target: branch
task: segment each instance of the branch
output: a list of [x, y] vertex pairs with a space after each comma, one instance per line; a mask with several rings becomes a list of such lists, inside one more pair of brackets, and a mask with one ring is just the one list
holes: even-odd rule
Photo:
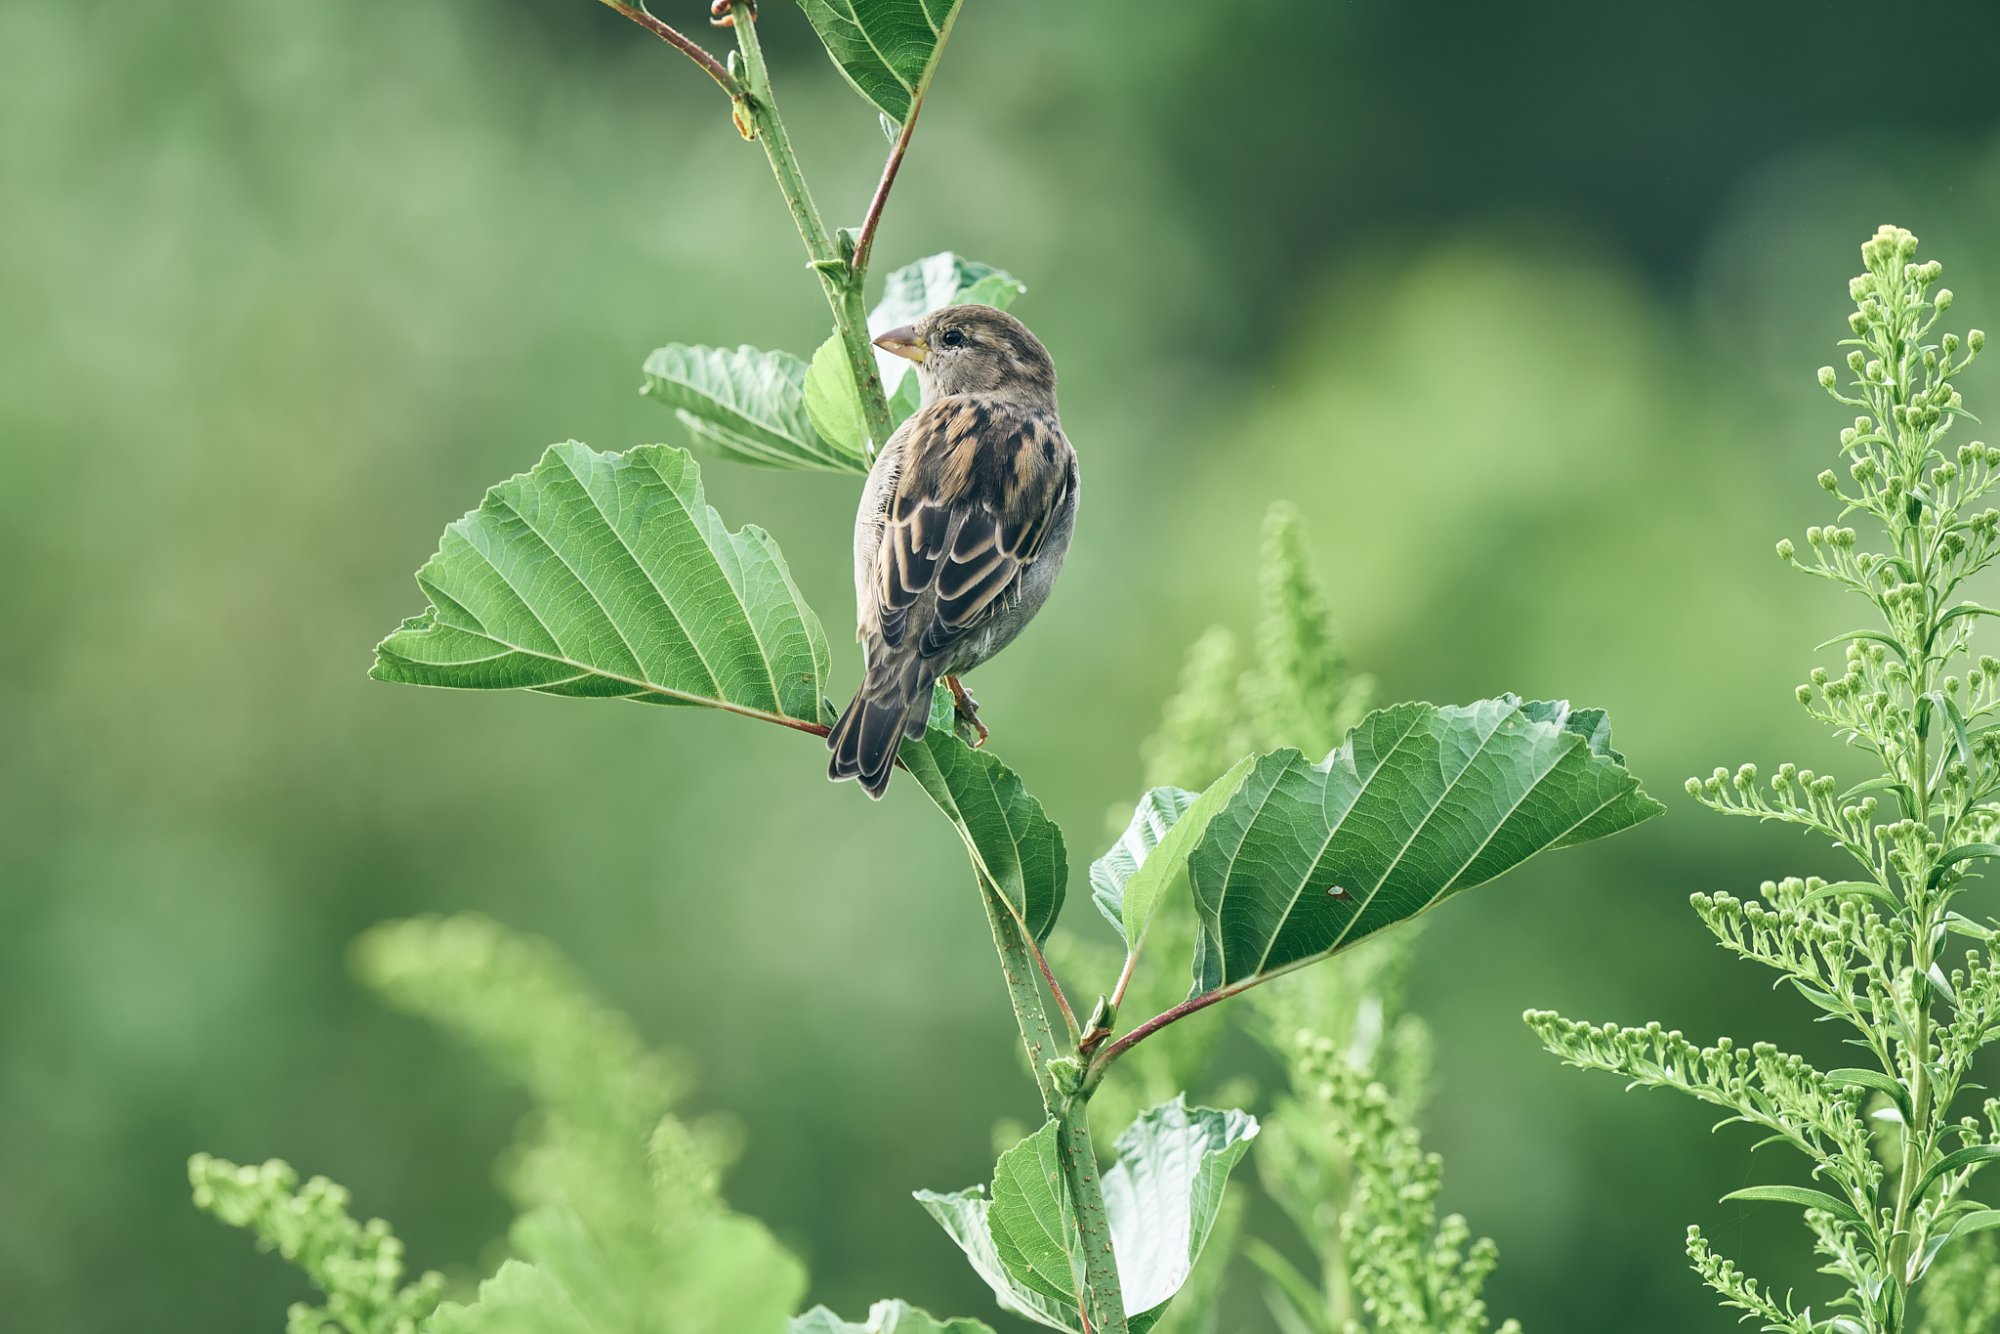
[[862, 274], [848, 253], [844, 253], [828, 231], [810, 195], [776, 105], [754, 21], [734, 21], [744, 76], [737, 104], [740, 130], [762, 145], [807, 251], [810, 266], [819, 277], [858, 390], [874, 451], [887, 442], [893, 425], [869, 336], [862, 296]]
[[701, 46], [645, 10], [642, 5], [628, 3], [624, 0], [600, 0], [607, 6], [651, 32], [685, 54], [699, 66], [734, 100], [743, 97], [744, 87], [727, 69]]
[[1101, 1081], [1109, 1065], [1127, 1050], [1150, 1035], [1219, 1001], [1233, 996], [1262, 981], [1280, 974], [1275, 971], [1215, 989], [1184, 1001], [1138, 1026], [1122, 1037], [1102, 1048], [1090, 1062], [1085, 1079], [1085, 1088], [1091, 1088]]
[[872, 198], [855, 246], [852, 267], [858, 275], [865, 275], [875, 237], [888, 199], [909, 146], [924, 99], [924, 90], [920, 90], [915, 96], [885, 165], [882, 175]]
[[1027, 946], [1066, 1023], [1072, 1042], [1080, 1040], [1082, 1033], [1074, 1012], [1048, 964], [1045, 954], [1023, 928]]

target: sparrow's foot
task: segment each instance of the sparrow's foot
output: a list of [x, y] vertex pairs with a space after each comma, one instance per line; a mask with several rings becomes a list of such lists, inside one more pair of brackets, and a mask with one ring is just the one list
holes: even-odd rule
[[989, 737], [989, 730], [979, 721], [977, 701], [956, 675], [946, 675], [944, 679], [953, 697], [958, 718], [975, 730], [977, 737], [974, 748], [983, 747]]
[[752, 21], [758, 17], [756, 0], [713, 0], [710, 11], [712, 26], [727, 28], [735, 25], [735, 9], [739, 3]]

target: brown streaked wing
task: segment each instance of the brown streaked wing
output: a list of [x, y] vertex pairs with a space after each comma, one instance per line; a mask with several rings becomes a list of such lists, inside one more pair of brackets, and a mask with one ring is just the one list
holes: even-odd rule
[[1022, 568], [1038, 555], [1071, 484], [1069, 447], [1052, 421], [1010, 405], [971, 399], [946, 399], [925, 408], [914, 425], [909, 462], [889, 507], [888, 522], [878, 558], [877, 620], [884, 645], [900, 648], [910, 636], [910, 615], [927, 590], [936, 595], [915, 646], [920, 656], [935, 657], [1013, 602]]

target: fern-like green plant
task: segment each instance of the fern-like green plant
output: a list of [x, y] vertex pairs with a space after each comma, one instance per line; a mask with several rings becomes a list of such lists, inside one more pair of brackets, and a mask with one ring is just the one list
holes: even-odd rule
[[1841, 506], [1834, 525], [1808, 528], [1804, 555], [1787, 539], [1777, 549], [1786, 564], [1860, 595], [1879, 620], [1828, 642], [1845, 644], [1843, 670], [1814, 669], [1797, 700], [1867, 762], [1871, 770], [1851, 785], [1784, 763], [1763, 783], [1752, 765], [1689, 782], [1689, 794], [1719, 813], [1790, 824], [1827, 840], [1855, 862], [1854, 880], [1787, 879], [1763, 884], [1756, 898], [1697, 893], [1693, 908], [1726, 950], [1776, 972], [1809, 1005], [1846, 1032], [1860, 1062], [1827, 1069], [1765, 1043], [1700, 1045], [1663, 1027], [1592, 1026], [1533, 1011], [1526, 1019], [1550, 1049], [1570, 1064], [1613, 1071], [1642, 1086], [1674, 1088], [1714, 1105], [1803, 1157], [1803, 1179], [1739, 1190], [1726, 1198], [1801, 1206], [1813, 1249], [1836, 1287], [1818, 1310], [1751, 1278], [1690, 1228], [1689, 1259], [1724, 1303], [1767, 1331], [1887, 1334], [1913, 1328], [1955, 1334], [1991, 1327], [1995, 1295], [1988, 1248], [1978, 1235], [2000, 1221], [1971, 1191], [1981, 1167], [2000, 1156], [2000, 1101], [1980, 1097], [1969, 1077], [1974, 1058], [2000, 1035], [2000, 969], [1995, 927], [1956, 910], [1974, 872], [2000, 848], [2000, 660], [1974, 652], [1974, 630], [1992, 611], [1960, 598], [1966, 583], [2000, 556], [2000, 513], [1984, 503], [2000, 480], [2000, 450], [1975, 441], [1948, 452], [1945, 438], [1967, 414], [1952, 381], [1984, 346], [1984, 334], [1939, 331], [1953, 298], [1908, 231], [1884, 226], [1862, 249], [1864, 272], [1852, 280], [1846, 380], [1824, 367], [1818, 383], [1857, 416], [1838, 438], [1847, 478], [1825, 470], [1818, 483]]
[[501, 1185], [518, 1212], [509, 1236], [512, 1256], [459, 1301], [442, 1301], [446, 1284], [436, 1271], [403, 1285], [400, 1244], [380, 1219], [359, 1225], [346, 1215], [347, 1192], [317, 1176], [303, 1185], [282, 1161], [244, 1168], [199, 1154], [189, 1166], [197, 1205], [256, 1236], [301, 1267], [324, 1296], [322, 1305], [293, 1307], [290, 1334], [680, 1334], [688, 1330], [781, 1329], [805, 1291], [804, 1269], [759, 1223], [727, 1210], [717, 1190], [732, 1151], [721, 1128], [675, 1114], [689, 1082], [675, 1061], [647, 1049], [627, 1019], [592, 997], [572, 969], [544, 943], [512, 934], [481, 917], [394, 922], [371, 930], [353, 949], [356, 972], [384, 1001], [439, 1026], [527, 1091], [533, 1104], [517, 1142], [502, 1160]]
[[[1223, 1218], [1224, 1183], [1259, 1128], [1246, 1112], [1187, 1106], [1171, 1076], [1101, 1156], [1090, 1110], [1116, 1069], [1200, 1012], [1358, 946], [1539, 854], [1617, 833], [1660, 812], [1614, 751], [1602, 712], [1504, 695], [1453, 708], [1410, 702], [1367, 714], [1339, 663], [1291, 530], [1279, 528], [1272, 598], [1298, 611], [1273, 620], [1241, 721], [1217, 736], [1230, 751], [1192, 787], [1155, 785], [1090, 872], [1091, 895], [1117, 942], [1093, 1005], [1073, 1005], [1045, 950], [1070, 890], [1066, 841], [1018, 774], [956, 732], [949, 696], [941, 693], [924, 736], [903, 743], [897, 760], [964, 843], [1044, 1118], [1000, 1155], [988, 1187], [919, 1196], [1004, 1309], [1072, 1334], [1143, 1334], [1165, 1319]], [[829, 640], [769, 534], [751, 525], [732, 531], [708, 504], [693, 451], [654, 443], [611, 454], [567, 441], [452, 524], [417, 577], [425, 604], [379, 644], [373, 674], [386, 682], [708, 708], [822, 738], [828, 731]], [[779, 111], [751, 0], [718, 0], [711, 11], [736, 37], [726, 63], [638, 4], [604, 0], [698, 65], [727, 96], [735, 128], [764, 151], [834, 325], [813, 354], [666, 343], [644, 362], [644, 392], [672, 411], [691, 449], [739, 464], [859, 474], [917, 400], [904, 364], [878, 365], [867, 334], [955, 301], [1009, 304], [1025, 289], [1004, 271], [946, 253], [892, 271], [868, 307], [873, 242], [962, 0], [801, 0], [800, 8], [839, 70], [882, 119], [891, 148], [858, 228], [830, 227], [813, 199]], [[581, 1226], [570, 1188], [607, 1200], [590, 1175], [640, 1145], [638, 1123], [587, 1145], [557, 1127], [606, 1124], [614, 1095], [552, 1124], [515, 1244], [524, 1264], [498, 1273], [471, 1307], [438, 1308], [425, 1329], [482, 1328], [516, 1310], [544, 1328], [648, 1331], [670, 1311], [677, 1329], [776, 1329], [776, 1309], [724, 1324], [664, 1239], [670, 1230], [655, 1201], [639, 1196]], [[666, 1131], [651, 1147], [660, 1191], [681, 1188], [682, 1146]], [[648, 1257], [661, 1261], [642, 1288], [587, 1281]], [[535, 1065], [520, 1072], [559, 1109], [572, 1094]]]

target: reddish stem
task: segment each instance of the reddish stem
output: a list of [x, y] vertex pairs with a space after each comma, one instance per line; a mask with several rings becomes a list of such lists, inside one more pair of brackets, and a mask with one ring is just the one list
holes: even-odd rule
[[1215, 989], [1184, 1001], [1136, 1027], [1122, 1037], [1103, 1047], [1091, 1061], [1086, 1076], [1086, 1087], [1094, 1086], [1102, 1077], [1109, 1065], [1132, 1046], [1164, 1027], [1238, 993], [1265, 978], [1261, 976]]
[[601, 0], [606, 5], [672, 45], [696, 63], [734, 100], [744, 95], [744, 88], [728, 71], [726, 67], [702, 47], [669, 25], [649, 13], [640, 5], [629, 3], [625, 0]]
[[1033, 958], [1061, 1012], [1073, 1041], [1081, 1037], [1081, 1031], [1073, 1011], [1064, 992], [1057, 981], [1042, 951], [1034, 940], [1032, 934], [1023, 926], [1022, 935]]
[[923, 101], [921, 90], [913, 99], [908, 113], [890, 153], [870, 204], [857, 240], [851, 267], [856, 274], [865, 274], [873, 243], [890, 194], [909, 146]]

